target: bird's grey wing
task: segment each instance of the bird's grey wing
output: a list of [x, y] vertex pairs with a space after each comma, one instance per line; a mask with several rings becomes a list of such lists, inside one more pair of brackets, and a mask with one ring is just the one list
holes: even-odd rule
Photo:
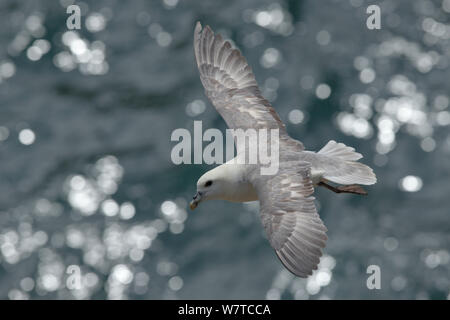
[[262, 128], [273, 129], [280, 128], [280, 133], [285, 132], [285, 126], [280, 119], [277, 113], [266, 99], [264, 99], [259, 89], [251, 68], [247, 63], [245, 59], [237, 49], [233, 49], [231, 45], [228, 41], [224, 41], [220, 34], [215, 35], [209, 26], [202, 27], [198, 21], [194, 33], [194, 44], [195, 54], [201, 80], [207, 96], [228, 125], [232, 129]]
[[327, 229], [317, 213], [312, 194], [314, 190], [312, 185], [310, 163], [301, 161], [289, 161], [281, 164], [277, 175], [269, 176], [257, 176], [256, 187], [260, 201], [260, 211], [263, 225], [266, 231], [269, 240], [277, 255], [285, 266], [293, 273], [300, 277], [306, 277], [316, 270], [322, 254], [321, 249], [325, 247], [327, 238], [326, 233]]

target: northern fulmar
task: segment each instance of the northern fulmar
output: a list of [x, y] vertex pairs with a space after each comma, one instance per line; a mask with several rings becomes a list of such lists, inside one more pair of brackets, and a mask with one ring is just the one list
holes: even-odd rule
[[260, 214], [268, 239], [276, 254], [287, 269], [299, 277], [307, 277], [317, 268], [327, 240], [327, 230], [317, 212], [313, 197], [314, 187], [321, 186], [338, 193], [368, 194], [360, 185], [371, 185], [376, 183], [376, 177], [371, 168], [357, 161], [363, 157], [353, 148], [331, 140], [319, 152], [306, 151], [302, 143], [292, 138], [287, 134], [285, 126], [276, 112], [267, 100], [262, 96], [251, 68], [241, 53], [219, 35], [215, 35], [209, 26], [202, 27], [198, 21], [194, 33], [194, 50], [200, 76], [206, 95], [223, 118], [230, 129], [279, 129], [279, 165], [277, 173], [273, 175], [261, 175], [259, 164], [244, 164], [231, 160], [205, 173], [197, 182], [197, 191], [190, 204], [191, 209], [195, 209], [199, 203], [208, 200], [226, 200], [234, 202], [260, 201]]

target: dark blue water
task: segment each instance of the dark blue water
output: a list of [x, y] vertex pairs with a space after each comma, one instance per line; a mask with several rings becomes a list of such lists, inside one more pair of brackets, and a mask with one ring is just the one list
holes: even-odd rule
[[[70, 33], [66, 26], [66, 7], [74, 1], [30, 1], [2, 0], [0, 10], [0, 299], [170, 299], [174, 298], [311, 299], [447, 299], [450, 293], [450, 221], [449, 217], [450, 141], [449, 79], [450, 47], [450, 1], [282, 1], [76, 1], [83, 13], [80, 31]], [[170, 161], [171, 133], [176, 128], [192, 129], [194, 120], [203, 120], [203, 128], [227, 128], [205, 96], [195, 66], [192, 43], [193, 29], [197, 19], [231, 39], [246, 56], [267, 99], [271, 101], [293, 137], [301, 140], [309, 150], [319, 150], [330, 138], [352, 146], [364, 155], [363, 161], [374, 168], [379, 183], [368, 188], [369, 197], [337, 195], [325, 190], [317, 190], [319, 212], [328, 229], [329, 240], [319, 270], [307, 280], [295, 278], [281, 266], [263, 233], [256, 204], [236, 204], [217, 201], [202, 204], [192, 213], [186, 203], [192, 197], [198, 177], [212, 167], [205, 165], [175, 165]], [[366, 24], [368, 4], [381, 5], [381, 30], [368, 30]], [[380, 266], [381, 290], [369, 290], [366, 285], [368, 265]]]

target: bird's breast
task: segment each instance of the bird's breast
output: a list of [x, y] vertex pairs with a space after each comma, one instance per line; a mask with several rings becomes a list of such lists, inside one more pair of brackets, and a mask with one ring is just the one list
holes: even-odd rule
[[258, 200], [258, 196], [256, 190], [252, 185], [251, 183], [245, 182], [246, 183], [241, 183], [237, 186], [234, 189], [232, 198], [227, 200], [234, 202], [245, 202], [254, 201]]

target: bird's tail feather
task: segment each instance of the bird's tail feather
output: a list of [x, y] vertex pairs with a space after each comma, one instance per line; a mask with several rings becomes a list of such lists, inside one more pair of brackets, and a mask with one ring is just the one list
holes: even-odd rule
[[333, 140], [330, 140], [322, 149], [318, 151], [318, 153], [324, 155], [335, 158], [339, 158], [343, 160], [347, 160], [354, 161], [361, 159], [363, 157], [360, 153], [356, 152], [354, 148], [347, 146], [346, 145], [342, 143], [338, 143]]
[[331, 140], [317, 153], [320, 157], [324, 173], [323, 178], [336, 183], [345, 185], [350, 184], [357, 184], [370, 185], [376, 183], [376, 177], [372, 169], [368, 166], [356, 161], [362, 158], [361, 154], [355, 151], [355, 149], [342, 143], [338, 143], [332, 140]]

